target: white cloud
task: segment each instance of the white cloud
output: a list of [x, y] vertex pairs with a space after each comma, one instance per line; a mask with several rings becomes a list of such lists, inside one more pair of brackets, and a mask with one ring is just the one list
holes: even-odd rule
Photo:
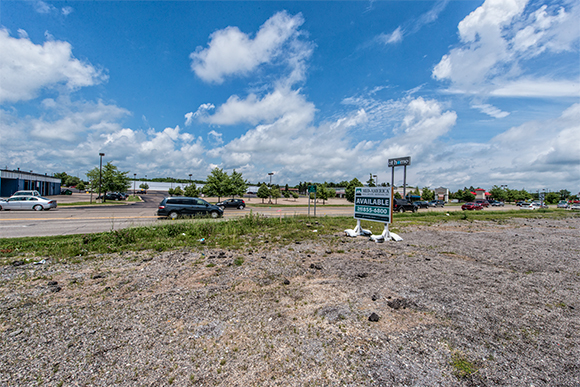
[[[297, 91], [286, 88], [279, 88], [261, 98], [254, 94], [248, 95], [244, 100], [235, 95], [230, 97], [227, 102], [217, 108], [216, 112], [212, 116], [199, 114], [200, 119], [204, 122], [220, 125], [231, 125], [241, 123], [245, 123], [256, 124], [262, 122], [271, 122], [281, 116], [300, 110], [313, 111], [314, 109], [313, 104], [306, 101], [303, 95]], [[207, 112], [208, 108], [203, 108], [201, 112]]]
[[73, 12], [75, 10], [72, 7], [68, 6], [61, 8], [62, 15], [67, 16]]
[[208, 141], [214, 145], [220, 145], [224, 143], [222, 136], [223, 136], [222, 133], [219, 133], [214, 130], [211, 130], [208, 134]]
[[449, 0], [441, 0], [436, 2], [434, 6], [427, 12], [414, 19], [407, 21], [403, 26], [399, 26], [392, 32], [388, 34], [381, 33], [374, 39], [377, 41], [384, 44], [394, 44], [399, 43], [403, 40], [405, 36], [416, 33], [424, 26], [437, 20], [440, 14], [448, 4]]
[[580, 97], [580, 81], [576, 80], [564, 81], [559, 81], [547, 79], [540, 77], [535, 79], [523, 78], [514, 81], [508, 82], [490, 92], [490, 96], [507, 97]]
[[57, 9], [53, 6], [44, 2], [45, 1], [37, 1], [35, 4], [35, 8], [36, 12], [43, 14], [47, 14]]
[[43, 88], [53, 88], [61, 86], [70, 91], [81, 87], [95, 85], [108, 79], [105, 74], [88, 63], [84, 63], [72, 56], [72, 48], [69, 43], [60, 41], [47, 41], [42, 45], [36, 45], [30, 41], [25, 31], [19, 30], [19, 39], [11, 37], [6, 29], [0, 29], [0, 75], [0, 103], [9, 102], [25, 101], [35, 98]]
[[192, 60], [192, 69], [198, 77], [207, 82], [222, 83], [227, 76], [245, 75], [256, 69], [259, 65], [273, 61], [278, 55], [289, 55], [281, 48], [286, 47], [292, 49], [292, 40], [297, 39], [298, 29], [304, 21], [301, 15], [291, 16], [284, 11], [276, 14], [265, 22], [257, 33], [254, 39], [242, 32], [236, 27], [229, 27], [215, 32], [211, 35], [207, 48], [198, 47], [190, 56]]
[[483, 113], [488, 115], [494, 118], [503, 118], [509, 115], [510, 113], [502, 111], [496, 107], [492, 105], [488, 104], [473, 104], [472, 107], [479, 110]]
[[577, 49], [573, 43], [580, 41], [580, 31], [575, 24], [580, 16], [580, 6], [573, 2], [559, 8], [544, 6], [533, 10], [534, 3], [528, 6], [527, 0], [486, 0], [483, 4], [460, 22], [458, 26], [460, 44], [442, 57], [441, 61], [434, 67], [432, 74], [434, 79], [450, 82], [450, 92], [483, 95], [521, 96], [522, 92], [514, 88], [523, 82], [532, 85], [530, 89], [536, 88], [538, 92], [532, 93], [528, 90], [524, 92], [527, 96], [543, 96], [539, 94], [550, 84], [567, 83], [566, 75], [550, 76], [545, 74], [558, 72], [553, 68], [539, 70], [540, 76], [534, 76], [532, 68], [525, 67], [530, 59], [544, 53], [554, 54]]
[[382, 34], [378, 36], [379, 41], [383, 42], [385, 44], [393, 44], [401, 42], [403, 39], [403, 35], [401, 26], [399, 26], [399, 27], [389, 34]]

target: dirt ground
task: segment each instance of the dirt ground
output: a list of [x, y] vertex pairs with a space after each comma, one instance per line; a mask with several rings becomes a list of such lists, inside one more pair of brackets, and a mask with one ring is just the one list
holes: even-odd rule
[[516, 219], [500, 222], [464, 222], [402, 227], [403, 241], [376, 244], [363, 237], [351, 238], [341, 235], [320, 235], [313, 241], [282, 246], [264, 236], [258, 248], [242, 250], [182, 250], [170, 252], [131, 252], [68, 264], [53, 263], [0, 266], [0, 385], [7, 386], [356, 386], [580, 386], [580, 259], [580, 217], [561, 220]]

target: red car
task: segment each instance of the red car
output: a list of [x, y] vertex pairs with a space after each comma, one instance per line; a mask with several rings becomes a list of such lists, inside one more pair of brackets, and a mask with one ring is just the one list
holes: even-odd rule
[[486, 200], [477, 200], [476, 199], [475, 204], [479, 205], [483, 207], [489, 207], [489, 202]]
[[469, 202], [470, 203], [466, 203], [460, 208], [463, 210], [483, 210], [483, 207], [477, 203]]

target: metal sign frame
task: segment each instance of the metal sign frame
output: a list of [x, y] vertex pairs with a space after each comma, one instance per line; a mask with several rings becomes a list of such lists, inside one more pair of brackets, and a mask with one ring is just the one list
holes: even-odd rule
[[391, 215], [392, 213], [391, 207], [392, 199], [392, 191], [391, 187], [355, 187], [354, 212], [354, 218], [356, 219], [367, 220], [386, 223], [391, 223], [392, 219]]
[[412, 157], [408, 156], [406, 157], [396, 158], [388, 160], [388, 166], [392, 168], [392, 172], [391, 187], [394, 187], [394, 181], [395, 167], [402, 166], [404, 167], [403, 193], [403, 195], [404, 199], [406, 196], [406, 168], [411, 165], [411, 158]]

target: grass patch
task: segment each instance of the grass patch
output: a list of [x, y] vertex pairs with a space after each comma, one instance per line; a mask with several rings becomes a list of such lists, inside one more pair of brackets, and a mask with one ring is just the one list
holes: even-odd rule
[[[297, 241], [310, 240], [328, 240], [327, 235], [341, 235], [345, 229], [353, 229], [357, 221], [351, 217], [325, 217], [309, 218], [305, 216], [287, 217], [267, 217], [250, 213], [244, 217], [225, 220], [203, 219], [186, 219], [174, 221], [161, 220], [154, 225], [128, 228], [99, 233], [61, 236], [40, 237], [6, 238], [0, 239], [0, 264], [9, 264], [16, 260], [33, 261], [37, 257], [51, 258], [55, 261], [76, 262], [99, 254], [116, 253], [126, 251], [162, 251], [183, 248], [198, 249], [218, 247], [236, 249], [266, 246], [273, 244], [288, 245]], [[394, 214], [394, 223], [390, 227], [391, 231], [398, 232], [407, 225], [418, 224], [431, 224], [447, 221], [461, 221], [462, 212], [439, 213], [435, 212]], [[516, 217], [531, 218], [552, 218], [580, 217], [580, 213], [550, 210], [544, 212], [522, 213], [517, 210], [470, 213], [469, 220], [498, 221]], [[382, 231], [382, 224], [374, 222], [362, 221], [362, 227], [378, 233]]]
[[469, 361], [465, 355], [459, 352], [455, 352], [452, 356], [451, 363], [452, 368], [453, 366], [453, 373], [458, 379], [462, 379], [467, 378], [477, 372], [477, 367], [473, 363]]

